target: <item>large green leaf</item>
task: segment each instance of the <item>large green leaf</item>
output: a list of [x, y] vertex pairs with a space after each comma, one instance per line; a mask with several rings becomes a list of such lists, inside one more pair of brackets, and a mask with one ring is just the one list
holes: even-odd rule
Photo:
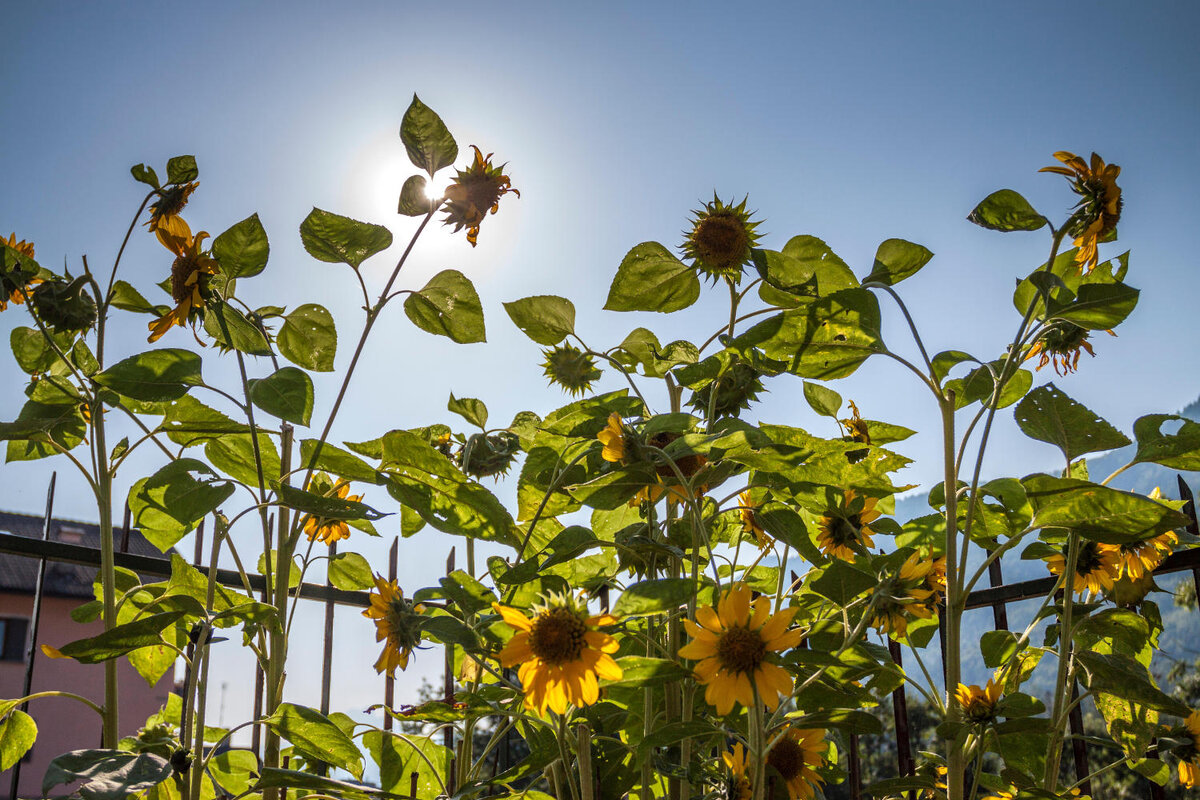
[[248, 433], [250, 429], [245, 425], [206, 405], [191, 395], [186, 395], [171, 402], [166, 409], [159, 430], [165, 432], [170, 441], [185, 446], [190, 446], [231, 433]]
[[161, 756], [149, 752], [139, 753], [116, 750], [77, 750], [60, 755], [51, 761], [42, 782], [42, 795], [50, 798], [53, 787], [84, 782], [73, 791], [85, 800], [122, 800], [147, 790], [166, 780], [173, 773], [170, 763]]
[[656, 242], [644, 242], [631, 249], [624, 257], [612, 282], [604, 309], [616, 311], [642, 311], [671, 312], [687, 308], [699, 298], [700, 282], [695, 270], [678, 259], [664, 246]]
[[878, 581], [874, 575], [866, 572], [841, 559], [835, 559], [822, 569], [821, 574], [809, 583], [809, 589], [843, 607], [849, 604], [851, 600], [877, 586]]
[[189, 391], [190, 387], [203, 385], [201, 374], [201, 357], [195, 353], [183, 349], [167, 348], [148, 351], [127, 358], [92, 377], [95, 382], [124, 396], [143, 401], [166, 401], [181, 397]]
[[118, 280], [114, 282], [109, 298], [109, 302], [112, 306], [120, 309], [137, 313], [159, 314], [159, 308], [145, 298], [139, 291], [126, 281]]
[[451, 393], [446, 409], [457, 414], [469, 423], [485, 430], [488, 417], [488, 411], [486, 406], [482, 401], [475, 398], [457, 398]]
[[304, 426], [309, 425], [314, 401], [314, 391], [311, 378], [303, 370], [293, 367], [284, 367], [265, 378], [250, 382], [249, 396], [254, 405], [278, 418]]
[[[83, 442], [86, 432], [86, 424], [76, 403], [43, 403], [32, 400], [24, 404], [16, 420], [11, 423], [0, 423], [0, 440], [8, 440], [6, 458], [9, 462], [40, 459], [57, 454], [59, 450], [47, 440], [51, 439], [61, 447], [69, 451]], [[41, 381], [39, 386], [47, 382]]]
[[398, 203], [398, 213], [408, 216], [423, 216], [429, 213], [434, 207], [434, 203], [427, 194], [427, 181], [423, 175], [414, 175], [406, 179], [402, 187]]
[[1123, 322], [1135, 308], [1141, 291], [1118, 282], [1116, 283], [1086, 283], [1079, 286], [1074, 300], [1065, 307], [1055, 312], [1054, 317], [1067, 320], [1081, 327], [1092, 330], [1109, 330]]
[[409, 794], [394, 794], [375, 789], [365, 784], [347, 782], [321, 776], [311, 772], [267, 767], [262, 767], [258, 781], [254, 785], [255, 794], [251, 797], [261, 797], [264, 789], [292, 789], [297, 791], [289, 793], [289, 797], [295, 794], [305, 797], [333, 797], [345, 800], [412, 800]]
[[439, 170], [454, 163], [458, 154], [458, 148], [454, 138], [439, 116], [415, 95], [402, 120], [400, 135], [410, 159], [415, 166], [426, 171], [431, 176]]
[[297, 511], [330, 520], [350, 520], [365, 519], [376, 520], [388, 515], [360, 502], [341, 498], [324, 496], [280, 483], [276, 489], [283, 504]]
[[345, 590], [366, 590], [374, 587], [373, 572], [369, 563], [364, 557], [357, 553], [347, 552], [336, 554], [330, 557], [327, 575], [329, 583], [337, 588]]
[[[347, 480], [371, 483], [380, 483], [375, 469], [353, 454], [328, 443], [321, 446], [318, 454], [317, 449], [318, 442], [314, 439], [301, 440], [301, 462], [308, 468], [324, 470]], [[314, 462], [313, 455], [317, 456]]]
[[234, 225], [216, 237], [212, 244], [212, 253], [217, 260], [222, 274], [232, 279], [250, 277], [259, 274], [265, 268], [269, 255], [269, 242], [265, 231], [256, 213]]
[[356, 269], [369, 257], [390, 247], [392, 243], [392, 233], [383, 226], [366, 223], [319, 209], [314, 208], [300, 226], [301, 240], [307, 252], [318, 260], [330, 263], [345, 263]]
[[419, 291], [408, 296], [404, 303], [405, 313], [416, 326], [429, 333], [446, 336], [458, 343], [473, 343], [486, 341], [484, 320], [481, 302], [472, 282], [458, 270], [448, 269], [437, 274]]
[[369, 731], [363, 737], [363, 745], [380, 769], [380, 781], [382, 790], [399, 795], [408, 795], [411, 789], [411, 775], [417, 773], [417, 797], [434, 797], [444, 793], [439, 777], [444, 775], [451, 760], [451, 754], [449, 750], [424, 736], [403, 736], [381, 731]]
[[191, 155], [181, 155], [170, 158], [167, 163], [167, 170], [168, 182], [174, 184], [186, 183], [195, 180], [198, 176], [198, 169], [195, 157]]
[[574, 332], [575, 320], [575, 308], [571, 301], [561, 297], [551, 295], [547, 296], [532, 296], [503, 304], [513, 323], [531, 339], [539, 344], [552, 347]]
[[1121, 491], [1075, 478], [1058, 478], [1039, 473], [1022, 480], [1034, 512], [1030, 525], [1035, 528], [1062, 528], [1074, 531], [1088, 539], [1113, 544], [1121, 544], [1136, 541], [1186, 526], [1190, 520], [1187, 516], [1139, 494]]
[[864, 279], [864, 283], [877, 282], [892, 286], [913, 275], [932, 259], [933, 253], [923, 246], [900, 239], [893, 238], [884, 241], [878, 247], [871, 273]]
[[1003, 189], [992, 193], [977, 205], [967, 218], [971, 222], [989, 229], [1005, 232], [1038, 230], [1047, 224], [1047, 220], [1034, 209], [1022, 195], [1010, 189]]
[[238, 795], [247, 790], [254, 781], [254, 777], [259, 771], [258, 759], [253, 751], [241, 749], [230, 749], [212, 756], [208, 763], [208, 771], [215, 783], [229, 794]]
[[304, 304], [287, 314], [277, 336], [277, 343], [281, 354], [294, 364], [313, 371], [328, 372], [333, 370], [337, 344], [337, 335], [333, 317], [327, 309], [317, 304]]
[[37, 725], [31, 716], [23, 711], [14, 709], [0, 722], [0, 773], [9, 770], [31, 749], [37, 737]]
[[687, 601], [694, 592], [694, 584], [690, 578], [664, 578], [644, 581], [628, 586], [618, 599], [613, 609], [613, 614], [622, 617], [641, 616], [675, 610]]
[[[1134, 435], [1138, 442], [1134, 462], [1152, 462], [1174, 469], [1191, 471], [1200, 470], [1200, 423], [1178, 415], [1162, 414], [1154, 414], [1140, 417], [1134, 424]], [[1182, 424], [1172, 433], [1163, 434], [1162, 426], [1169, 421], [1178, 421]]]
[[170, 462], [153, 475], [138, 481], [130, 489], [128, 502], [134, 522], [151, 542], [165, 552], [196, 525], [206, 515], [214, 510], [234, 492], [234, 485], [218, 477], [205, 463], [192, 459], [185, 458]]
[[[205, 443], [205, 456], [213, 466], [233, 478], [249, 486], [257, 486], [259, 479], [259, 472], [256, 463], [254, 441], [249, 434], [233, 434], [211, 439]], [[273, 440], [269, 435], [260, 431], [257, 436], [258, 456], [262, 460], [262, 476], [268, 480], [280, 473], [280, 456]]]
[[128, 623], [118, 625], [93, 637], [72, 642], [57, 649], [57, 653], [85, 664], [95, 664], [125, 655], [137, 649], [161, 643], [162, 631], [182, 618], [186, 612], [177, 610], [149, 615]]
[[270, 729], [289, 741], [298, 753], [308, 761], [324, 762], [347, 771], [361, 780], [363, 767], [362, 756], [350, 738], [327, 717], [314, 709], [289, 703], [282, 703], [265, 722]]
[[1190, 708], [1179, 700], [1166, 694], [1154, 684], [1146, 667], [1131, 657], [1115, 653], [1106, 654], [1081, 651], [1075, 653], [1075, 657], [1084, 667], [1084, 683], [1091, 692], [1122, 697], [1146, 708], [1185, 718], [1190, 712]]
[[1123, 447], [1131, 443], [1125, 435], [1081, 404], [1073, 400], [1051, 383], [1032, 390], [1015, 406], [1015, 418], [1022, 431], [1031, 438], [1052, 444], [1059, 448], [1068, 462], [1088, 453], [1104, 451]]
[[234, 350], [256, 356], [268, 356], [272, 354], [271, 347], [263, 332], [240, 311], [232, 305], [214, 297], [207, 302], [204, 320], [204, 328], [222, 350]]

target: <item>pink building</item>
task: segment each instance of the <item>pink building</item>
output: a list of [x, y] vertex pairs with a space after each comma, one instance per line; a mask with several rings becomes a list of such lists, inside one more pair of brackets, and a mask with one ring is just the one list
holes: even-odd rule
[[[42, 643], [58, 646], [101, 632], [101, 622], [82, 625], [71, 620], [70, 611], [93, 598], [94, 568], [47, 561], [38, 638], [35, 644], [32, 692], [60, 689], [82, 695], [99, 704], [103, 702], [103, 665], [83, 665], [72, 660], [47, 658], [39, 651]], [[38, 725], [37, 742], [21, 764], [19, 798], [42, 798], [41, 783], [50, 760], [66, 751], [100, 747], [101, 725], [99, 716], [79, 702], [61, 698], [34, 700], [27, 709]], [[21, 696], [25, 667], [25, 651], [32, 612], [38, 559], [0, 553], [0, 698], [14, 699]], [[169, 670], [152, 688], [123, 658], [118, 666], [120, 694], [120, 734], [133, 735], [165, 702], [173, 686], [173, 670]], [[51, 540], [98, 548], [100, 531], [96, 525], [55, 519], [51, 526]], [[43, 517], [0, 512], [0, 532], [41, 539]], [[128, 549], [131, 553], [162, 557], [162, 553], [135, 531], [130, 531]], [[0, 798], [10, 798], [11, 771], [0, 773]]]

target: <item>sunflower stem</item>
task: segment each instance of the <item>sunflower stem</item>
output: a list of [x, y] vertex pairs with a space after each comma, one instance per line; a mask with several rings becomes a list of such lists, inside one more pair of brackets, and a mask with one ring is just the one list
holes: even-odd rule
[[[944, 491], [946, 503], [945, 512], [946, 528], [945, 541], [947, 566], [950, 571], [947, 582], [945, 662], [946, 670], [946, 720], [952, 724], [962, 721], [962, 711], [953, 691], [961, 681], [961, 620], [963, 611], [962, 590], [958, 552], [956, 472], [956, 445], [954, 420], [955, 406], [954, 392], [950, 391], [945, 394], [940, 403], [943, 426]], [[964, 751], [951, 741], [947, 755], [947, 787], [949, 800], [964, 800]]]
[[1066, 707], [1068, 702], [1067, 680], [1070, 672], [1074, 593], [1074, 582], [1080, 550], [1080, 536], [1073, 532], [1068, 537], [1068, 550], [1063, 572], [1065, 579], [1063, 583], [1063, 609], [1060, 622], [1057, 671], [1052, 713], [1050, 717], [1051, 727], [1043, 784], [1044, 790], [1053, 791], [1058, 782], [1059, 768], [1064, 740], [1063, 730], [1067, 715]]

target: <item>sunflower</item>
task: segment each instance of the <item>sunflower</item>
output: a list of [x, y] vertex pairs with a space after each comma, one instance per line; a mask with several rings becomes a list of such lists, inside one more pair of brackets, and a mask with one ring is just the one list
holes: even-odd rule
[[[1044, 329], [1023, 360], [1027, 361], [1040, 356], [1036, 369], [1039, 370], [1051, 363], [1057, 375], [1063, 376], [1077, 370], [1080, 356], [1083, 351], [1094, 357], [1094, 350], [1089, 340], [1089, 331], [1066, 320], [1056, 320]], [[1105, 332], [1115, 337], [1115, 333], [1109, 330]]]
[[792, 800], [811, 800], [814, 796], [813, 784], [820, 784], [824, 781], [814, 770], [824, 765], [826, 748], [825, 740], [826, 731], [822, 729], [800, 729], [789, 726], [781, 737], [777, 739], [767, 754], [767, 764], [776, 770], [787, 785], [789, 795]]
[[375, 621], [377, 642], [387, 640], [374, 667], [379, 674], [386, 670], [388, 677], [394, 677], [396, 667], [405, 670], [412, 650], [419, 646], [421, 639], [424, 607], [406, 599], [396, 581], [388, 581], [377, 574], [374, 579], [377, 589], [369, 594], [370, 606], [363, 611], [363, 615]]
[[944, 555], [932, 559], [930, 563], [931, 567], [930, 571], [926, 578], [926, 587], [937, 593], [944, 593], [946, 590], [946, 558]]
[[[1135, 542], [1122, 544], [1118, 548], [1118, 575], [1122, 578], [1128, 578], [1136, 581], [1153, 572], [1174, 549], [1178, 542], [1178, 537], [1172, 530], [1162, 534]], [[1160, 488], [1156, 486], [1148, 496], [1152, 500], [1161, 500], [1163, 496]]]
[[597, 434], [597, 438], [603, 446], [601, 455], [604, 460], [615, 463], [621, 463], [625, 460], [627, 451], [627, 432], [617, 412], [612, 412], [608, 417], [606, 427]]
[[746, 212], [746, 198], [738, 205], [726, 205], [714, 194], [713, 202], [705, 204], [704, 208], [693, 212], [695, 216], [691, 230], [685, 232], [685, 240], [682, 249], [684, 256], [692, 260], [695, 268], [714, 280], [723, 277], [735, 283], [740, 280], [743, 266], [751, 261], [752, 249], [757, 246], [759, 237], [755, 230], [759, 222], [750, 219], [752, 212]]
[[743, 745], [739, 742], [734, 745], [733, 750], [722, 753], [722, 760], [731, 772], [726, 794], [727, 800], [750, 800], [752, 793], [750, 781], [747, 775], [747, 760]]
[[[349, 538], [349, 526], [345, 520], [315, 516], [309, 513], [303, 520], [303, 529], [310, 542], [318, 540], [326, 544]], [[348, 481], [340, 480], [334, 485], [329, 476], [319, 475], [310, 482], [309, 491], [328, 497], [332, 491], [332, 497], [351, 502], [357, 502], [361, 500], [362, 495], [349, 496], [350, 485]]]
[[996, 794], [983, 798], [983, 800], [1016, 800], [1019, 790], [1014, 786], [1010, 786], [1010, 788], [1006, 790], [1001, 790]]
[[572, 596], [549, 594], [543, 604], [534, 606], [532, 619], [516, 609], [493, 602], [493, 608], [516, 633], [499, 654], [500, 664], [505, 667], [518, 666], [518, 675], [525, 693], [525, 707], [544, 715], [547, 708], [558, 714], [565, 714], [569, 704], [578, 707], [594, 704], [599, 698], [598, 678], [618, 681], [624, 673], [610, 655], [619, 649], [615, 637], [601, 631], [598, 627], [615, 625], [619, 619], [609, 614], [588, 616], [586, 610]]
[[910, 618], [928, 619], [932, 617], [932, 604], [928, 602], [936, 592], [926, 587], [934, 566], [931, 561], [921, 561], [917, 553], [912, 553], [903, 564], [893, 586], [888, 592], [886, 598], [877, 604], [870, 624], [882, 633], [890, 633], [902, 638], [907, 632], [907, 626]]
[[155, 233], [160, 242], [176, 256], [171, 269], [171, 294], [176, 306], [161, 317], [149, 323], [150, 334], [148, 342], [157, 341], [174, 325], [183, 326], [203, 314], [203, 302], [209, 294], [209, 284], [212, 276], [218, 272], [218, 265], [209, 253], [202, 250], [203, 241], [209, 233], [202, 231], [193, 236], [186, 222], [176, 217], [177, 223], [155, 229]]
[[989, 679], [986, 686], [982, 688], [976, 685], [957, 684], [954, 695], [966, 718], [970, 721], [976, 723], [986, 722], [995, 718], [997, 705], [1000, 699], [1002, 691], [1002, 683]]
[[741, 528], [744, 535], [753, 537], [760, 548], [764, 550], [771, 546], [772, 541], [765, 531], [759, 521], [758, 514], [759, 505], [753, 502], [750, 490], [746, 490], [739, 495]]
[[799, 630], [788, 630], [797, 609], [785, 608], [771, 615], [769, 598], [761, 596], [751, 604], [750, 589], [740, 582], [726, 592], [715, 606], [704, 606], [697, 609], [696, 620], [684, 619], [684, 625], [692, 640], [678, 651], [680, 656], [696, 661], [695, 674], [699, 683], [707, 686], [705, 699], [721, 716], [731, 713], [735, 700], [748, 708], [757, 700], [772, 710], [778, 706], [780, 695], [789, 695], [794, 682], [785, 669], [777, 664], [774, 654], [797, 646], [803, 637]]
[[1180, 783], [1187, 788], [1195, 788], [1200, 782], [1200, 710], [1193, 710], [1184, 721], [1184, 726], [1192, 740], [1189, 751], [1185, 751], [1185, 756], [1181, 757], [1178, 766], [1178, 775]]
[[706, 417], [711, 410], [713, 420], [725, 417], [737, 417], [743, 409], [748, 409], [757, 398], [759, 393], [765, 391], [762, 379], [762, 373], [743, 361], [737, 360], [716, 378], [701, 388], [694, 391], [688, 404]]
[[510, 192], [520, 197], [520, 192], [512, 188], [510, 178], [503, 173], [505, 164], [494, 168], [491, 162], [493, 153], [484, 157], [478, 147], [471, 145], [476, 155], [473, 164], [465, 170], [456, 170], [457, 175], [445, 191], [445, 225], [455, 225], [454, 232], [468, 227], [467, 238], [472, 247], [476, 246], [479, 229], [485, 215], [489, 210], [493, 214], [498, 211], [500, 197]]
[[[1118, 550], [1117, 546], [1085, 540], [1081, 545], [1073, 582], [1073, 591], [1080, 594], [1087, 593], [1098, 595], [1111, 588], [1118, 576]], [[1053, 574], [1060, 575], [1064, 572], [1066, 565], [1066, 555], [1061, 553], [1050, 557], [1047, 561], [1047, 566]]]
[[152, 233], [162, 229], [179, 236], [187, 234], [187, 224], [178, 216], [186, 206], [190, 196], [199, 185], [196, 181], [182, 184], [175, 184], [163, 189], [156, 190], [157, 199], [150, 205], [150, 219], [145, 223]]
[[[838, 420], [845, 431], [844, 442], [860, 443], [870, 446], [871, 440], [867, 424], [860, 416], [859, 410], [854, 402], [850, 400], [849, 405], [852, 414], [849, 419]], [[846, 456], [850, 463], [856, 463], [864, 458], [870, 452], [867, 448], [847, 452]]]
[[550, 379], [551, 384], [557, 384], [572, 396], [579, 395], [589, 390], [602, 373], [597, 367], [592, 356], [569, 344], [564, 344], [545, 351], [544, 375]]
[[1081, 198], [1069, 223], [1068, 233], [1073, 236], [1075, 245], [1079, 248], [1075, 262], [1089, 271], [1098, 264], [1098, 243], [1115, 229], [1120, 218], [1123, 204], [1120, 187], [1115, 182], [1121, 171], [1119, 166], [1107, 163], [1093, 151], [1090, 165], [1078, 156], [1066, 151], [1058, 151], [1053, 156], [1067, 166], [1054, 165], [1042, 168], [1040, 172], [1050, 172], [1062, 175], [1069, 179], [1073, 189]]
[[[6, 310], [8, 302], [23, 304], [26, 298], [32, 291], [35, 284], [41, 283], [40, 279], [32, 277], [32, 273], [25, 273], [24, 265], [17, 263], [10, 272], [5, 265], [6, 259], [0, 259], [0, 311]], [[35, 254], [34, 244], [23, 240], [18, 241], [15, 232], [6, 238], [0, 235], [0, 244], [6, 245], [22, 256], [33, 259]]]
[[832, 509], [822, 516], [818, 524], [817, 545], [828, 556], [845, 560], [854, 560], [859, 551], [873, 546], [873, 533], [868, 524], [881, 516], [876, 509], [876, 500], [872, 498], [865, 498], [860, 509], [854, 513], [849, 510], [855, 505], [856, 494], [852, 488], [844, 491], [843, 505], [838, 509]]

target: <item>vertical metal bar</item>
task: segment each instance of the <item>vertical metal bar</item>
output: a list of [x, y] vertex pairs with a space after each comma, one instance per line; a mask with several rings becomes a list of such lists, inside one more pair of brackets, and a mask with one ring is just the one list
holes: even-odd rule
[[[994, 621], [994, 626], [996, 630], [1009, 630], [1006, 607], [1006, 603], [1002, 602], [998, 602], [992, 606]], [[995, 587], [1003, 585], [1002, 569], [1000, 559], [996, 559], [989, 564], [989, 580], [990, 586]], [[992, 551], [988, 551], [990, 556]]]
[[131, 509], [127, 501], [124, 508], [123, 529], [120, 545], [120, 553], [127, 553], [129, 544], [131, 524]]
[[[321, 714], [327, 717], [330, 711], [331, 674], [333, 652], [334, 622], [334, 603], [333, 599], [326, 599], [325, 604], [324, 633], [322, 667], [321, 684]], [[330, 541], [328, 548], [329, 559], [328, 564], [332, 564], [334, 558], [337, 554], [337, 541]], [[317, 774], [323, 776], [328, 774], [328, 764], [322, 762], [317, 767]], [[332, 586], [327, 572], [326, 585]]]
[[417, 800], [417, 792], [419, 776], [419, 772], [413, 771], [410, 776], [410, 796], [411, 800]]
[[[31, 694], [35, 655], [41, 611], [41, 604], [46, 566], [46, 558], [39, 558], [31, 615], [26, 642], [22, 697]], [[53, 507], [56, 483], [56, 472], [52, 472], [48, 487], [43, 524], [42, 541], [49, 541], [53, 518]], [[18, 787], [21, 770], [21, 762], [19, 758], [12, 768], [10, 798], [18, 798]], [[25, 711], [29, 705], [24, 702], [19, 709]]]
[[[265, 675], [260, 661], [256, 656], [255, 663], [255, 689], [253, 711], [253, 717], [256, 721], [262, 716], [264, 701]], [[262, 757], [262, 725], [252, 725], [252, 749], [256, 756]], [[264, 586], [261, 599], [263, 603], [270, 605], [273, 599], [264, 580]], [[274, 515], [268, 515], [268, 539], [273, 533]], [[264, 557], [269, 573], [271, 562], [270, 553], [265, 553]]]
[[[193, 565], [198, 569], [203, 566], [203, 549], [205, 518], [201, 519], [197, 527], [194, 542]], [[196, 646], [189, 636], [189, 641], [185, 649], [186, 661], [184, 675], [184, 687], [190, 685], [193, 661], [195, 657]], [[184, 708], [184, 717], [186, 721], [188, 710]], [[254, 726], [256, 731], [259, 726]]]
[[[900, 777], [912, 776], [914, 770], [906, 696], [903, 685], [892, 692], [894, 718], [897, 741], [897, 764]], [[889, 652], [895, 664], [902, 669], [902, 653], [898, 643], [889, 638], [888, 643]]]
[[[1069, 726], [1072, 736], [1072, 752], [1077, 780], [1082, 781], [1080, 788], [1082, 794], [1091, 796], [1091, 783], [1087, 778], [1090, 773], [1086, 745], [1082, 738], [1084, 734], [1082, 714], [1080, 705], [1075, 704], [1069, 714]], [[1072, 680], [1071, 693], [1072, 703], [1078, 698], [1078, 684]]]
[[[1177, 475], [1178, 486], [1181, 498], [1187, 502], [1181, 511], [1190, 517], [1191, 521], [1186, 528], [1187, 532], [1193, 535], [1200, 535], [1200, 520], [1198, 520], [1195, 499], [1190, 488], [1181, 475]], [[1193, 567], [1191, 571], [1197, 596], [1200, 599], [1200, 567]]]
[[[447, 643], [444, 647], [444, 702], [448, 705], [453, 706], [454, 700], [453, 646]], [[452, 795], [456, 790], [455, 774], [456, 772], [455, 759], [451, 757], [446, 783], [447, 792]], [[446, 726], [443, 735], [443, 745], [453, 753], [454, 747], [452, 726]], [[455, 565], [455, 549], [451, 547], [446, 564], [446, 574], [448, 575], [454, 571]], [[462, 757], [469, 757], [469, 753], [464, 753]]]
[[[395, 685], [394, 673], [385, 677], [385, 695], [384, 699], [385, 711], [383, 729], [390, 732], [393, 726], [393, 719], [390, 711], [394, 708]], [[393, 540], [389, 553], [388, 562], [388, 580], [392, 582], [396, 581], [398, 577], [398, 545], [399, 539], [397, 535]], [[415, 799], [415, 787], [412, 795]]]
[[206, 518], [202, 518], [196, 530], [196, 534], [194, 543], [193, 564], [199, 568], [203, 565], [203, 559], [204, 533]]
[[861, 768], [859, 752], [859, 736], [852, 733], [849, 737], [848, 763], [850, 800], [862, 800], [862, 789]]

